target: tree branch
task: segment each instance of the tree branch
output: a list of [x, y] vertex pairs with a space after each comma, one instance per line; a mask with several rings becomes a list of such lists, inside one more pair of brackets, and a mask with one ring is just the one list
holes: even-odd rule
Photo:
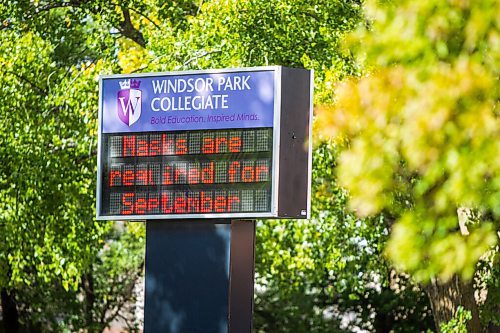
[[[123, 14], [124, 20], [118, 23], [117, 28], [123, 36], [132, 40], [141, 46], [145, 48], [145, 40], [141, 32], [133, 26], [130, 14], [130, 9], [143, 17], [153, 24], [156, 28], [161, 29], [158, 25], [143, 13], [136, 9], [117, 4], [110, 2], [111, 5], [119, 6]], [[25, 20], [29, 20], [38, 14], [58, 8], [66, 8], [70, 7], [81, 8], [85, 6], [85, 2], [81, 0], [72, 0], [65, 2], [54, 2], [38, 7], [33, 7], [33, 12], [25, 16]], [[102, 8], [98, 9], [92, 8], [87, 8], [91, 13], [96, 14], [103, 10]], [[1, 29], [5, 29], [8, 25], [3, 24]]]
[[151, 19], [147, 16], [138, 10], [134, 8], [128, 7], [126, 8], [129, 9], [133, 11], [141, 16], [147, 20], [154, 25], [157, 29], [161, 30], [161, 27], [157, 24]]
[[197, 56], [193, 57], [189, 59], [183, 63], [182, 67], [184, 67], [188, 65], [192, 62], [199, 59], [204, 57], [208, 55], [223, 52], [220, 50], [217, 50], [213, 51], [205, 52]]
[[112, 5], [130, 10], [138, 14], [147, 20], [154, 25], [157, 29], [161, 29], [161, 27], [157, 24], [155, 22], [142, 12], [134, 8], [121, 5], [118, 4], [114, 2], [110, 2]]
[[200, 12], [204, 2], [204, 0], [200, 0], [200, 3], [197, 10], [196, 14], [198, 15]]
[[58, 2], [48, 4], [40, 7], [34, 7], [34, 12], [30, 14], [26, 17], [27, 20], [31, 19], [35, 16], [43, 12], [52, 10], [53, 9], [59, 8], [78, 7], [82, 5], [81, 1], [77, 0], [74, 0], [66, 2], [62, 2], [56, 3]]
[[142, 33], [133, 26], [130, 15], [130, 12], [128, 8], [122, 6], [121, 9], [123, 14], [123, 18], [124, 18], [122, 22], [120, 22], [120, 25], [118, 29], [122, 34], [123, 35], [129, 38], [138, 44], [142, 47], [145, 47], [146, 44], [143, 36]]
[[27, 78], [23, 76], [12, 71], [7, 70], [6, 73], [9, 74], [10, 74], [16, 77], [22, 81], [29, 84], [30, 86], [45, 96], [48, 96], [48, 91], [40, 87], [33, 82]]

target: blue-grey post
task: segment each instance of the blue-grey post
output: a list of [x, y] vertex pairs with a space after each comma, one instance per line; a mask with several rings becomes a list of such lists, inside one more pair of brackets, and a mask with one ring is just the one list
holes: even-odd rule
[[228, 220], [163, 223], [159, 221], [147, 221], [145, 310], [144, 331], [150, 333], [252, 333], [252, 325], [255, 254], [255, 220]]
[[229, 266], [230, 256], [230, 224], [216, 224], [208, 221], [200, 222], [181, 222], [147, 221], [145, 306], [144, 331], [148, 333], [228, 333]]

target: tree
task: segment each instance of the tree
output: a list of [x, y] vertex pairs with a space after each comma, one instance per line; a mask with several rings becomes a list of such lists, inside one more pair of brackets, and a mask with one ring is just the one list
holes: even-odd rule
[[[475, 332], [479, 331], [479, 318], [470, 280], [474, 274], [477, 261], [499, 240], [495, 234], [499, 229], [498, 219], [500, 206], [498, 140], [499, 125], [496, 107], [498, 99], [498, 23], [496, 17], [499, 7], [498, 1], [435, 1], [417, 2], [404, 0], [391, 3], [376, 4], [374, 0], [368, 3], [370, 23], [353, 35], [351, 49], [364, 59], [367, 72], [362, 78], [347, 80], [336, 88], [334, 105], [323, 109], [321, 121], [323, 132], [329, 135], [344, 134], [350, 141], [340, 159], [338, 175], [342, 185], [350, 190], [352, 208], [362, 216], [383, 212], [395, 220], [391, 225], [391, 236], [385, 252], [397, 268], [410, 273], [415, 280], [429, 282], [427, 287], [437, 324], [450, 320], [459, 303], [472, 312], [469, 330]], [[457, 210], [466, 215], [459, 219]]]
[[[94, 291], [116, 286], [114, 280], [102, 287], [105, 281], [101, 267], [112, 266], [112, 260], [104, 246], [113, 247], [113, 240], [108, 237], [111, 224], [94, 221], [95, 183], [97, 75], [102, 72], [110, 72], [114, 64], [108, 57], [114, 54], [114, 41], [109, 34], [105, 20], [93, 20], [83, 11], [60, 3], [26, 2], [0, 4], [2, 26], [0, 30], [0, 124], [4, 130], [0, 134], [0, 154], [3, 163], [0, 167], [0, 268], [0, 284], [4, 325], [7, 332], [16, 332], [22, 329], [49, 331], [60, 331], [62, 326], [74, 330], [93, 325], [86, 318], [101, 323], [107, 318], [107, 313], [98, 321], [85, 313], [97, 312], [90, 299], [80, 289], [89, 279], [94, 278]], [[114, 261], [124, 275], [130, 268]], [[115, 299], [123, 289], [119, 289], [107, 299]], [[97, 302], [100, 295], [91, 295]]]
[[374, 332], [413, 332], [434, 329], [428, 299], [421, 289], [405, 276], [397, 274], [384, 258], [382, 252], [389, 232], [383, 216], [359, 219], [347, 207], [348, 193], [338, 185], [334, 170], [337, 164], [339, 150], [336, 144], [330, 142], [317, 145], [313, 157], [313, 192], [312, 219], [305, 221], [263, 221], [257, 227], [256, 296], [255, 325], [258, 332], [342, 332], [351, 331], [356, 327]]
[[[13, 308], [12, 322], [45, 331], [100, 330], [107, 325], [130, 294], [130, 286], [140, 273], [143, 226], [135, 224], [117, 231], [114, 224], [97, 223], [94, 219], [97, 89], [96, 75], [103, 74], [263, 65], [283, 65], [315, 69], [316, 103], [328, 101], [332, 94], [330, 87], [341, 78], [359, 73], [358, 66], [349, 52], [340, 48], [342, 38], [362, 20], [361, 3], [355, 0], [203, 1], [71, 1], [19, 1], [0, 4], [0, 96], [4, 102], [0, 106], [0, 124], [8, 130], [0, 133], [0, 152], [4, 163], [0, 166], [1, 223], [0, 266], [3, 310]], [[326, 332], [348, 329], [340, 324], [343, 313], [356, 313], [357, 319], [347, 324], [381, 332], [388, 329], [411, 331], [430, 328], [428, 301], [422, 291], [404, 276], [397, 274], [381, 255], [388, 231], [386, 215], [360, 219], [346, 209], [347, 194], [337, 183], [332, 167], [336, 165], [338, 142], [317, 146], [315, 153], [313, 221], [267, 221], [260, 224], [258, 230], [256, 325], [261, 332]]]
[[[263, 221], [257, 227], [257, 260], [256, 275], [257, 291], [255, 327], [260, 332], [326, 332], [346, 329], [339, 326], [342, 313], [354, 312], [359, 314], [357, 325], [369, 328], [398, 327], [403, 331], [420, 328], [424, 330], [432, 326], [429, 322], [427, 298], [411, 282], [401, 278], [401, 290], [395, 287], [395, 280], [400, 279], [380, 256], [381, 243], [385, 240], [383, 223], [376, 219], [362, 221], [346, 211], [346, 194], [337, 184], [331, 168], [336, 162], [335, 144], [320, 146], [314, 154], [313, 221]], [[158, 71], [275, 64], [311, 68], [315, 69], [317, 102], [327, 100], [329, 96], [328, 85], [343, 77], [357, 73], [357, 67], [348, 53], [339, 48], [342, 36], [353, 28], [361, 20], [359, 3], [347, 1], [254, 1], [244, 2], [238, 1], [220, 2], [204, 2], [198, 15], [189, 18], [187, 25], [180, 30], [175, 29], [170, 22], [160, 23], [161, 30], [152, 29], [144, 33], [148, 41], [148, 52], [139, 53], [137, 63], [128, 62], [127, 71]], [[356, 242], [367, 245], [362, 250]], [[407, 304], [407, 309], [401, 310], [401, 304]], [[381, 288], [369, 287], [372, 283]]]
[[[18, 34], [2, 31], [0, 51], [2, 114], [0, 121], [4, 131], [0, 134], [2, 163], [0, 170], [2, 180], [1, 199], [1, 232], [2, 237], [0, 257], [1, 272], [0, 283], [4, 300], [15, 299], [18, 290], [30, 285], [41, 286], [50, 285], [54, 278], [67, 290], [76, 286], [79, 274], [93, 255], [101, 234], [106, 228], [106, 224], [96, 224], [93, 220], [93, 181], [92, 128], [89, 111], [83, 104], [76, 109], [66, 97], [74, 96], [73, 104], [84, 103], [93, 98], [94, 88], [91, 81], [78, 81], [78, 75], [73, 76], [74, 81], [68, 90], [69, 80], [64, 78], [65, 73], [51, 57], [54, 52], [53, 45], [44, 41], [35, 33]], [[85, 68], [68, 68], [74, 73], [84, 72]], [[61, 87], [56, 86], [58, 81], [62, 81]]]

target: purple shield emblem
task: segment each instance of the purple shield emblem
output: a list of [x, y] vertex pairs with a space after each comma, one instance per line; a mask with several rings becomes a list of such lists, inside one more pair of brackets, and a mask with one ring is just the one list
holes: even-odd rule
[[118, 106], [117, 110], [120, 120], [127, 125], [130, 126], [136, 122], [137, 122], [141, 114], [142, 106], [142, 91], [138, 89], [140, 85], [140, 81], [134, 80], [124, 80], [126, 81], [119, 82], [121, 90], [118, 91], [117, 98], [117, 102]]

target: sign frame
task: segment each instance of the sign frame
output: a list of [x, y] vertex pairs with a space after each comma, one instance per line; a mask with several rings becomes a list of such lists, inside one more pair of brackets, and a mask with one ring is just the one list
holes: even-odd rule
[[[98, 138], [97, 167], [96, 220], [133, 220], [137, 221], [152, 220], [210, 219], [221, 219], [288, 218], [309, 218], [311, 209], [310, 204], [311, 196], [312, 148], [311, 137], [312, 115], [313, 71], [300, 70], [308, 73], [310, 81], [309, 97], [309, 111], [307, 129], [308, 134], [307, 151], [308, 157], [307, 176], [307, 206], [296, 216], [285, 217], [279, 212], [280, 168], [280, 153], [283, 136], [281, 132], [282, 102], [282, 79], [284, 71], [297, 70], [279, 66], [261, 66], [257, 67], [233, 68], [224, 69], [194, 70], [165, 72], [126, 74], [99, 75], [99, 82]], [[270, 195], [271, 193], [270, 210], [266, 212], [206, 213], [168, 214], [140, 215], [136, 214], [126, 215], [101, 215], [103, 169], [102, 171], [102, 156], [103, 144], [102, 140], [103, 120], [103, 84], [106, 79], [131, 79], [149, 77], [159, 77], [197, 75], [202, 74], [224, 74], [254, 72], [262, 72], [264, 71], [273, 71], [274, 87], [272, 141], [272, 163], [271, 167], [272, 173]], [[248, 127], [245, 129], [258, 128], [260, 127]], [[295, 139], [295, 133], [292, 138]]]

